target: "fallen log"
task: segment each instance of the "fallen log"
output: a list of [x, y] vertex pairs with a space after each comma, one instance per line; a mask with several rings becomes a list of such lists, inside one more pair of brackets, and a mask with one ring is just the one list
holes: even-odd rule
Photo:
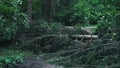
[[[94, 27], [82, 27], [78, 29], [82, 30], [81, 31], [89, 33], [89, 34], [93, 34], [94, 32], [93, 28], [94, 29], [96, 28]], [[72, 26], [65, 26], [65, 29], [67, 29], [71, 31], [75, 30], [76, 28]]]
[[81, 38], [88, 39], [97, 39], [98, 37], [98, 35], [42, 35], [42, 37], [70, 37], [76, 39], [83, 39]]
[[72, 35], [72, 37], [80, 38], [84, 38], [82, 37], [87, 38], [91, 38], [89, 39], [93, 38], [91, 39], [97, 39], [98, 37], [98, 35]]

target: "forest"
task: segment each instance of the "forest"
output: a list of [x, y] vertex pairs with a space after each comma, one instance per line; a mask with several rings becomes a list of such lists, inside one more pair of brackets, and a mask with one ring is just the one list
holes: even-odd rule
[[120, 4], [120, 0], [0, 0], [0, 68], [120, 68]]

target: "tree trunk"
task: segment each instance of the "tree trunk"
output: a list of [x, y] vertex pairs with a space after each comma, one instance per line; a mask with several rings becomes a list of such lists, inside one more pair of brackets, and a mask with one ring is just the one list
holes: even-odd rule
[[54, 19], [55, 10], [55, 6], [56, 0], [42, 0], [41, 4], [42, 8], [42, 15], [45, 20], [49, 22], [52, 22]]
[[50, 16], [49, 20], [51, 23], [54, 19], [55, 9], [55, 0], [51, 0], [51, 4], [50, 11]]
[[29, 23], [32, 23], [32, 0], [28, 0], [28, 17]]

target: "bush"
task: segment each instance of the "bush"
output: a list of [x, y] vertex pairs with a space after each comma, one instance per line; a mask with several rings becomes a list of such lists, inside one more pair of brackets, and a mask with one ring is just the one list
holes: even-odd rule
[[[114, 5], [110, 4], [104, 4], [105, 2], [104, 0], [102, 4], [100, 0], [88, 0], [90, 1], [86, 0], [81, 0], [83, 1], [80, 1], [76, 4], [73, 6], [73, 13], [70, 20], [72, 23], [79, 23], [87, 25], [91, 24], [95, 24], [99, 23], [99, 21], [105, 22], [103, 21], [105, 20], [108, 21], [110, 20], [108, 19], [112, 18], [110, 17], [117, 13], [117, 9]], [[104, 18], [104, 20], [103, 19], [100, 18]]]
[[26, 14], [20, 12], [20, 8], [19, 5], [23, 3], [22, 2], [21, 0], [12, 1], [12, 0], [5, 1], [7, 0], [2, 0], [0, 3], [1, 3], [0, 6], [0, 40], [10, 40], [14, 38], [17, 30], [19, 26], [23, 26], [21, 27], [25, 26], [29, 26]]

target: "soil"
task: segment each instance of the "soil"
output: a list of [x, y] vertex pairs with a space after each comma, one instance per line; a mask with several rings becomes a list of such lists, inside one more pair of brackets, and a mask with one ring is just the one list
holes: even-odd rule
[[47, 63], [45, 59], [44, 59], [40, 56], [30, 56], [32, 57], [27, 57], [25, 58], [23, 63], [19, 64], [16, 65], [15, 68], [65, 68], [62, 66], [53, 65], [48, 63]]

